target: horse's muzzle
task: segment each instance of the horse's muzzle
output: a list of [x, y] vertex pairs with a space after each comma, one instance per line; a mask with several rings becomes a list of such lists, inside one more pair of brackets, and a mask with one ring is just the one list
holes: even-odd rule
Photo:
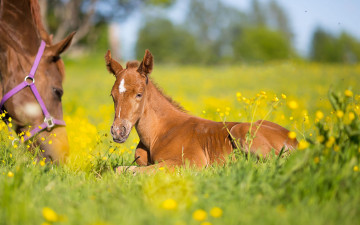
[[127, 139], [129, 135], [131, 130], [131, 126], [127, 126], [129, 125], [127, 124], [123, 125], [112, 125], [111, 128], [111, 134], [113, 138], [114, 142], [119, 143], [124, 143]]

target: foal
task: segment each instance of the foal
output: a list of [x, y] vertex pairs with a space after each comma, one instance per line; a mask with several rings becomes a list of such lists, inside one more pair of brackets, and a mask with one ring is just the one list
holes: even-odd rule
[[[112, 58], [109, 50], [105, 57], [107, 70], [116, 77], [111, 93], [114, 102], [115, 116], [111, 129], [113, 140], [118, 143], [122, 143], [126, 141], [134, 125], [140, 139], [135, 154], [136, 163], [141, 167], [130, 167], [135, 172], [147, 171], [163, 165], [170, 167], [182, 165], [187, 161], [192, 165], [200, 167], [206, 166], [215, 162], [223, 163], [227, 155], [237, 147], [237, 142], [241, 150], [258, 155], [266, 156], [274, 149], [278, 155], [283, 147], [285, 152], [294, 149], [297, 144], [296, 138], [292, 140], [288, 138], [288, 130], [272, 122], [261, 120], [251, 125], [250, 123], [228, 122], [224, 123], [207, 120], [187, 114], [184, 110], [163, 94], [153, 83], [149, 78], [153, 68], [153, 56], [147, 49], [142, 62], [132, 61], [128, 62], [125, 69], [116, 61]], [[246, 139], [251, 128], [251, 135], [255, 136], [250, 144]], [[119, 167], [118, 172], [122, 171], [124, 167]]]

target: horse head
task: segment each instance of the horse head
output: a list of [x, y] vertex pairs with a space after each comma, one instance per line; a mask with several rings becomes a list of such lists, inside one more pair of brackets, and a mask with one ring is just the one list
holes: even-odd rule
[[153, 57], [150, 51], [146, 50], [143, 60], [140, 64], [136, 61], [131, 61], [126, 64], [125, 70], [118, 62], [111, 58], [111, 54], [109, 50], [105, 57], [107, 70], [115, 76], [116, 80], [112, 88], [111, 93], [114, 102], [115, 112], [114, 121], [111, 127], [111, 133], [114, 141], [118, 143], [122, 143], [126, 141], [132, 128], [138, 121], [144, 111], [144, 107], [147, 96], [147, 91], [148, 77], [152, 71], [153, 67]]
[[[69, 46], [74, 35], [73, 33], [63, 40], [56, 44], [52, 44], [51, 38], [42, 28], [39, 23], [39, 11], [36, 1], [9, 1], [1, 0], [0, 23], [0, 79], [1, 83], [0, 92], [0, 98], [2, 98], [20, 83], [24, 82], [24, 78], [28, 76], [33, 65], [41, 42], [45, 39], [46, 43], [33, 79], [25, 80], [30, 85], [8, 98], [1, 109], [7, 112], [7, 117], [11, 117], [14, 128], [17, 133], [28, 134], [29, 130], [39, 127], [44, 121], [44, 113], [38, 97], [31, 91], [30, 84], [33, 83], [39, 94], [44, 106], [52, 117], [62, 121], [63, 117], [61, 98], [63, 94], [63, 89], [62, 84], [64, 77], [64, 66], [60, 56]], [[69, 152], [69, 147], [67, 134], [64, 126], [49, 126], [48, 129], [41, 130], [32, 141], [34, 147], [39, 146], [41, 150], [41, 156], [46, 158], [47, 161], [61, 162], [65, 160]]]

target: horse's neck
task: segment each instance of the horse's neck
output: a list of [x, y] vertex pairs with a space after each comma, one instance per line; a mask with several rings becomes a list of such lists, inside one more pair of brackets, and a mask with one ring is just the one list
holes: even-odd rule
[[1, 47], [6, 48], [11, 47], [18, 52], [23, 52], [28, 53], [31, 55], [35, 55], [37, 51], [37, 47], [40, 43], [40, 34], [38, 30], [38, 25], [35, 21], [33, 14], [38, 8], [34, 9], [32, 1], [24, 0], [2, 0], [0, 3], [0, 40], [3, 45], [5, 45]]
[[146, 98], [146, 102], [144, 106], [144, 111], [141, 117], [137, 123], [135, 127], [142, 143], [148, 148], [150, 149], [158, 138], [160, 136], [165, 133], [175, 125], [183, 121], [190, 116], [176, 107], [164, 96], [161, 93], [151, 81], [149, 81]]

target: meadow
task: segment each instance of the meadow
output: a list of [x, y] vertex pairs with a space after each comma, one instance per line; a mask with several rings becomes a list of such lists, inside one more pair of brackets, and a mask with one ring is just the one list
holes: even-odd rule
[[107, 72], [102, 55], [77, 59], [65, 59], [66, 75], [63, 101], [64, 113], [71, 149], [71, 154], [66, 165], [58, 166], [43, 163], [26, 151], [26, 145], [15, 148], [11, 145], [5, 125], [0, 122], [0, 224], [93, 224], [170, 224], [175, 225], [248, 224], [356, 224], [360, 219], [360, 118], [360, 65], [335, 65], [317, 64], [294, 61], [252, 65], [224, 66], [191, 66], [157, 65], [156, 60], [152, 78], [164, 91], [193, 115], [218, 121], [255, 121], [262, 118], [276, 122], [292, 131], [291, 135], [296, 136], [300, 142], [299, 149], [290, 156], [278, 157], [274, 156], [265, 160], [244, 155], [236, 150], [225, 165], [214, 165], [201, 170], [190, 168], [178, 168], [174, 174], [161, 167], [154, 175], [136, 174], [115, 174], [112, 169], [119, 165], [131, 165], [138, 139], [134, 130], [125, 144], [113, 143], [109, 136], [114, 112], [110, 91], [115, 78]]

